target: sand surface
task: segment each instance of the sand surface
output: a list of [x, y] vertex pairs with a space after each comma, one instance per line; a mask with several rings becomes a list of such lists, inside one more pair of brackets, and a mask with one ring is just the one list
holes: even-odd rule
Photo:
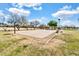
[[17, 31], [17, 34], [25, 35], [37, 38], [42, 38], [46, 37], [55, 32], [55, 30], [29, 30], [27, 31]]

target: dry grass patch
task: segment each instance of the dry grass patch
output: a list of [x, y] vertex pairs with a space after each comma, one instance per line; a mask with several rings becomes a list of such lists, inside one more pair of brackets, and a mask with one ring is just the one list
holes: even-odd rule
[[23, 55], [27, 56], [25, 55], [30, 56], [50, 56], [48, 55], [55, 56], [53, 55], [57, 56], [60, 55], [58, 56], [63, 55], [67, 56], [70, 55], [77, 55], [75, 56], [79, 55], [79, 31], [66, 31], [62, 34], [58, 35], [53, 39], [52, 39], [46, 44], [45, 44], [47, 40], [48, 39], [39, 39], [31, 37], [26, 36], [18, 35], [9, 34], [8, 32], [0, 32], [0, 55], [6, 55], [10, 56], [8, 55], [13, 56], [25, 56]]

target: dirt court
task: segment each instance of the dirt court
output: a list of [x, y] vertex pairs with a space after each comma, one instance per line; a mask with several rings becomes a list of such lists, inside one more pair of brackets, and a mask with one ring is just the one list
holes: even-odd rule
[[46, 37], [55, 32], [55, 30], [29, 30], [27, 31], [17, 31], [17, 34], [25, 35], [37, 38], [42, 38]]

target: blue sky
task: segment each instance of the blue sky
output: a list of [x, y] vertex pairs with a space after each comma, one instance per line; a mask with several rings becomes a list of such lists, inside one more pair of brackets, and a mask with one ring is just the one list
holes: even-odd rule
[[37, 4], [31, 3], [23, 3], [25, 4], [21, 3], [0, 3], [0, 14], [4, 14], [7, 18], [7, 14], [8, 16], [10, 11], [11, 12], [15, 13], [16, 10], [18, 12], [16, 13], [21, 13], [25, 15], [28, 21], [37, 20], [41, 22], [42, 24], [46, 24], [47, 23], [51, 20], [54, 20], [59, 21], [56, 19], [60, 18], [61, 20], [61, 25], [66, 25], [71, 26], [69, 25], [79, 26], [78, 17], [79, 19], [79, 4], [77, 3], [41, 3], [43, 4], [39, 3], [35, 3]]

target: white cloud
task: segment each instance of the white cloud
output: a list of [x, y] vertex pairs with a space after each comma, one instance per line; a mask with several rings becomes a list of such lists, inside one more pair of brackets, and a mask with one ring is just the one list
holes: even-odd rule
[[42, 10], [42, 7], [38, 7], [37, 9], [37, 7], [33, 7], [34, 10]]
[[24, 7], [23, 6], [27, 7], [31, 7], [35, 10], [42, 10], [41, 3], [16, 3], [18, 4], [13, 4], [13, 6], [20, 8]]
[[79, 7], [77, 7], [76, 10], [79, 10]]
[[59, 10], [56, 12], [52, 14], [52, 16], [60, 18], [66, 18], [76, 14], [79, 14], [79, 7], [75, 8], [77, 9], [71, 10], [65, 10], [69, 7], [64, 7], [64, 9], [60, 10]]
[[40, 6], [42, 4], [38, 3], [18, 3], [18, 5], [22, 6], [31, 7]]
[[72, 7], [65, 6], [64, 7], [57, 11], [58, 12], [52, 13], [52, 16], [58, 18], [63, 19], [61, 21], [61, 25], [65, 26], [63, 25], [72, 26], [77, 26], [78, 24], [73, 23], [72, 19], [71, 21], [71, 17], [72, 17], [77, 14], [79, 14], [79, 7], [78, 7], [74, 9], [70, 8]]
[[14, 7], [18, 7], [19, 6], [15, 4], [17, 3], [12, 3], [13, 8]]
[[57, 11], [57, 12], [52, 14], [52, 16], [57, 17], [67, 15], [67, 16], [77, 14], [79, 14], [79, 10], [70, 10], [72, 11], [68, 10], [61, 10]]
[[0, 16], [4, 16], [5, 15], [2, 11], [1, 9], [0, 11]]
[[31, 11], [22, 9], [14, 8], [9, 8], [8, 10], [13, 13], [18, 14], [23, 14], [27, 16], [31, 13], [29, 12]]
[[71, 9], [71, 6], [66, 5], [59, 10], [62, 10]]

